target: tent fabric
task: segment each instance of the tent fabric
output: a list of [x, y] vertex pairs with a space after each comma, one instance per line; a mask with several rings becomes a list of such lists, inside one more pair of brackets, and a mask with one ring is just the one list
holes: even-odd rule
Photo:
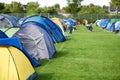
[[75, 26], [76, 24], [74, 20], [70, 18], [66, 21], [69, 22], [70, 25]]
[[40, 63], [34, 59], [29, 55], [27, 51], [25, 51], [25, 50], [22, 46], [20, 42], [17, 38], [4, 38], [0, 39], [0, 46], [13, 46], [17, 48], [23, 52], [27, 57], [30, 61], [33, 66], [35, 67], [40, 65]]
[[1, 31], [3, 31], [8, 37], [12, 37], [19, 29], [18, 27], [13, 27], [9, 28], [2, 28]]
[[100, 27], [104, 28], [108, 26], [106, 25], [111, 21], [108, 19], [103, 19], [102, 21], [101, 19], [100, 26]]
[[[16, 48], [12, 46], [7, 47], [5, 46], [0, 46], [0, 60], [1, 58], [0, 63], [1, 63], [0, 66], [0, 80], [30, 80], [31, 78], [35, 78], [35, 70], [34, 69], [31, 64], [27, 58], [23, 53], [23, 52]], [[33, 75], [34, 77], [32, 77]]]
[[61, 23], [59, 18], [52, 18], [52, 21], [56, 24], [61, 28], [63, 35], [64, 33], [65, 35], [64, 30], [62, 23]]
[[8, 28], [18, 26], [17, 24], [17, 20], [12, 16], [5, 14], [1, 14], [0, 17], [0, 27], [4, 28]]
[[120, 21], [119, 21], [115, 23], [115, 30], [120, 30]]
[[0, 38], [8, 38], [8, 37], [4, 32], [0, 30]]
[[112, 31], [113, 31], [113, 27], [115, 26], [115, 22], [112, 22], [111, 24], [107, 26], [107, 30]]
[[44, 20], [49, 26], [53, 31], [51, 32], [55, 32], [53, 33], [58, 35], [55, 37], [59, 37], [56, 39], [59, 39], [58, 43], [60, 41], [65, 41], [66, 39], [66, 37], [64, 35], [64, 31], [62, 31], [60, 27], [58, 27], [60, 26], [56, 24], [51, 20], [43, 16], [41, 16]]
[[13, 28], [8, 28], [7, 32], [6, 30], [5, 32], [8, 37], [12, 37], [19, 29], [18, 27], [11, 27]]
[[109, 23], [108, 23], [106, 28], [108, 31], [108, 27], [109, 28], [111, 24]]
[[100, 26], [100, 24], [101, 20], [96, 20], [94, 24], [96, 26]]
[[21, 25], [22, 25], [23, 21], [27, 18], [21, 18], [18, 20], [18, 24]]
[[[44, 26], [42, 27], [45, 31], [49, 32], [48, 33], [52, 38], [54, 42], [61, 42], [66, 40], [65, 36], [62, 34], [62, 32], [59, 31], [59, 33], [61, 33], [61, 35], [59, 35], [55, 32], [57, 32], [56, 29], [52, 29], [50, 24], [49, 26], [41, 16], [33, 15], [35, 16], [31, 16], [25, 19], [22, 24], [27, 23], [25, 22], [30, 22], [31, 21], [40, 23], [40, 24]], [[62, 39], [61, 37], [62, 35]]]
[[29, 55], [33, 55], [31, 56], [38, 60], [39, 59], [49, 59], [49, 54], [48, 50], [44, 37], [42, 37], [46, 34], [41, 33], [38, 27], [36, 27], [32, 24], [30, 24], [30, 25], [26, 23], [27, 24], [22, 25], [21, 29], [16, 33], [15, 34], [13, 37], [15, 37], [19, 38], [22, 44], [23, 48], [27, 51], [29, 51], [27, 52], [31, 54]]
[[[36, 27], [36, 29], [38, 29], [40, 31], [37, 34], [43, 34], [43, 37], [45, 41], [45, 43], [47, 47], [47, 48], [49, 55], [48, 59], [52, 58], [53, 55], [54, 55], [55, 52], [56, 52], [56, 49], [55, 49], [54, 43], [53, 43], [52, 39], [49, 35], [44, 29], [42, 29], [40, 26], [43, 26], [36, 22], [27, 22], [27, 23], [25, 23], [24, 25], [21, 26], [21, 28], [25, 28], [28, 27], [28, 29], [32, 29], [30, 28], [31, 25], [32, 27]], [[19, 34], [21, 34], [22, 33], [23, 35], [24, 33], [21, 31], [19, 33], [16, 34], [14, 36], [18, 37], [19, 38]], [[34, 37], [34, 34], [30, 35]], [[32, 52], [31, 50], [30, 52]], [[40, 46], [42, 46], [40, 45]], [[20, 33], [21, 32], [21, 33]], [[29, 34], [28, 34], [29, 35]]]

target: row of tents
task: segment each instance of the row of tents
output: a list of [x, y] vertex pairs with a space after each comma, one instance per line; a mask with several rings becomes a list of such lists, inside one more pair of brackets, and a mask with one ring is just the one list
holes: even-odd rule
[[102, 20], [97, 20], [95, 23], [96, 26], [100, 26], [100, 27], [109, 31], [118, 32], [120, 32], [120, 19], [100, 19]]
[[[36, 76], [35, 71], [33, 67], [39, 66], [40, 64], [41, 63], [37, 60], [44, 59], [51, 59], [55, 53], [56, 51], [54, 44], [55, 43], [57, 43], [62, 42], [67, 40], [67, 37], [65, 36], [63, 24], [58, 18], [54, 18], [50, 19], [46, 17], [36, 15], [24, 18], [18, 19], [16, 17], [5, 14], [1, 14], [0, 17], [0, 60], [1, 58], [0, 62], [4, 64], [1, 64], [0, 67], [0, 80], [31, 80]], [[72, 23], [73, 24], [74, 23], [75, 24], [74, 20]], [[66, 21], [68, 21], [67, 19]]]

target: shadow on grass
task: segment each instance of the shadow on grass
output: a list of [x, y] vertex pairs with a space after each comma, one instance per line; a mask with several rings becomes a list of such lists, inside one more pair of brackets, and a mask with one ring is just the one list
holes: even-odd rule
[[66, 51], [58, 51], [54, 54], [53, 59], [63, 57], [64, 57], [69, 53]]
[[33, 80], [52, 80], [52, 77], [55, 75], [52, 73], [42, 73], [44, 74], [40, 73], [42, 74], [37, 74], [37, 77]]
[[[49, 63], [49, 61], [54, 59], [56, 59], [61, 57], [65, 57], [65, 55], [67, 55], [68, 53], [67, 51], [58, 51], [53, 55], [53, 58], [50, 59], [50, 60], [40, 60], [41, 65], [40, 66], [45, 66], [46, 64]], [[39, 67], [39, 66], [38, 66]], [[36, 68], [37, 68], [37, 67]]]
[[[40, 66], [45, 66], [49, 62], [49, 60], [40, 60], [41, 65]], [[39, 67], [39, 66], [38, 66]]]

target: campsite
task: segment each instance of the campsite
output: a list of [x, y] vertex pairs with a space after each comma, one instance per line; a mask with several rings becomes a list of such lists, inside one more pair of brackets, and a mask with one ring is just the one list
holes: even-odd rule
[[[63, 8], [60, 7], [60, 4], [56, 4], [52, 6], [48, 6], [42, 7], [40, 6], [40, 2], [29, 2], [24, 5], [20, 2], [15, 1], [11, 1], [11, 3], [2, 3], [0, 0], [0, 64], [0, 80], [120, 80], [120, 22], [120, 9], [119, 11], [120, 6], [115, 3], [117, 1], [110, 0], [110, 8], [104, 5], [103, 7], [93, 4], [86, 5], [80, 4], [87, 0], [65, 0], [67, 5]], [[110, 9], [112, 6], [112, 12]]]

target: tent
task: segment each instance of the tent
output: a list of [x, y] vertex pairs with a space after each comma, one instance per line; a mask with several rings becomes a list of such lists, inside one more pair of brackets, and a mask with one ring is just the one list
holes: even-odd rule
[[12, 27], [8, 28], [4, 28], [0, 29], [2, 31], [9, 37], [12, 37], [19, 29], [19, 27]]
[[8, 28], [18, 26], [17, 24], [17, 20], [12, 16], [5, 14], [0, 14], [0, 28]]
[[[27, 22], [34, 21], [32, 22], [37, 22], [42, 25], [44, 25], [42, 27], [46, 32], [47, 30], [47, 32], [52, 38], [54, 42], [61, 42], [66, 40], [65, 36], [61, 33], [63, 32], [61, 31], [58, 32], [62, 34], [57, 34], [58, 31], [55, 31], [58, 29], [53, 29], [51, 25], [47, 24], [44, 19], [40, 16], [34, 15], [35, 16], [31, 16], [25, 19], [22, 24]], [[62, 35], [62, 39], [61, 37]]]
[[12, 16], [5, 14], [1, 14], [0, 17], [0, 30], [4, 32], [8, 37], [10, 37], [18, 30], [20, 29], [16, 26], [18, 26], [16, 18], [13, 16]]
[[3, 45], [3, 43], [5, 39], [0, 39], [1, 43], [0, 41], [1, 45], [0, 43], [0, 64], [1, 62], [0, 67], [0, 80], [31, 80], [36, 77], [36, 74], [34, 68], [33, 69], [32, 65], [29, 60], [20, 49], [16, 48], [15, 46], [7, 45]]
[[113, 31], [115, 24], [115, 22], [113, 22], [110, 24], [109, 22], [109, 26], [108, 24], [106, 29], [110, 31]]
[[101, 20], [96, 20], [94, 24], [96, 26], [100, 26], [100, 24]]
[[52, 18], [52, 21], [56, 24], [61, 28], [63, 35], [64, 33], [64, 28], [59, 18]]
[[120, 32], [120, 21], [119, 21], [115, 23], [115, 30], [119, 30]]
[[70, 25], [75, 26], [76, 25], [76, 21], [70, 18], [66, 21], [70, 23]]
[[100, 27], [105, 28], [107, 27], [107, 24], [111, 21], [108, 19], [102, 19], [100, 23]]
[[0, 46], [13, 46], [17, 48], [23, 52], [29, 60], [34, 67], [39, 66], [41, 64], [39, 62], [34, 59], [34, 58], [29, 55], [27, 51], [23, 48], [18, 38], [1, 38], [0, 41]]
[[42, 16], [41, 16], [44, 20], [49, 26], [53, 31], [55, 35], [56, 33], [58, 37], [58, 39], [59, 39], [63, 41], [67, 39], [66, 38], [64, 35], [64, 31], [62, 31], [60, 27], [58, 26], [60, 25], [55, 24], [53, 21], [46, 17]]
[[55, 52], [55, 48], [52, 40], [48, 33], [43, 29], [38, 26], [43, 26], [36, 22], [27, 22], [21, 26], [20, 30], [13, 35], [13, 37], [18, 37], [21, 41], [22, 44], [26, 51], [29, 51], [27, 52], [31, 54], [30, 55], [36, 59], [48, 59], [52, 58], [52, 57]]
[[18, 24], [21, 25], [22, 25], [22, 22], [27, 18], [21, 18], [18, 20]]

